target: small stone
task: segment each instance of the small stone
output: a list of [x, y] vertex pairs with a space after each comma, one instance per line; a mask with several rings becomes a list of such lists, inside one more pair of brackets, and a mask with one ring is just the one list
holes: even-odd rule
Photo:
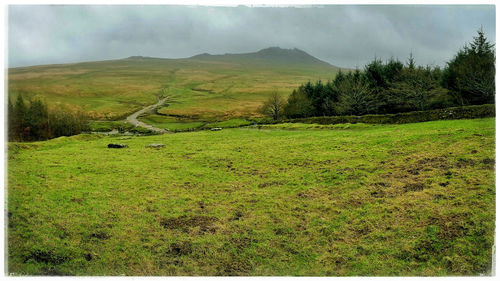
[[150, 148], [162, 148], [166, 146], [164, 144], [156, 143], [152, 143], [154, 144], [150, 144], [145, 147]]
[[110, 143], [109, 145], [108, 143], [108, 148], [126, 148], [129, 146], [125, 144], [120, 144]]

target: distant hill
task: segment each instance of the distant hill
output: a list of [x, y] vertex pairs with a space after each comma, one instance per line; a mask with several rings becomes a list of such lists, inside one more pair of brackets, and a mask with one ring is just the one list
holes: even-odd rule
[[206, 53], [201, 54], [188, 58], [192, 60], [215, 61], [222, 61], [233, 62], [248, 63], [287, 64], [318, 65], [329, 67], [336, 67], [313, 56], [297, 48], [291, 49], [284, 49], [277, 47], [270, 47], [256, 52], [250, 53], [233, 54], [213, 55]]
[[158, 58], [146, 56], [131, 56], [125, 59], [160, 59]]
[[257, 110], [267, 98], [270, 92], [276, 91], [283, 96], [287, 96], [302, 83], [320, 79], [324, 81], [335, 77], [339, 68], [318, 59], [299, 49], [285, 49], [273, 47], [251, 53], [218, 55], [202, 54], [187, 58], [178, 59], [156, 58], [136, 55], [124, 59], [64, 64], [9, 68], [8, 73], [8, 94], [12, 101], [19, 94], [28, 99], [36, 97], [40, 97], [50, 105], [57, 106], [64, 104], [86, 111], [95, 119], [119, 119], [147, 105], [155, 103], [159, 95], [170, 96], [169, 106], [160, 110], [160, 113], [200, 118], [225, 118], [258, 115]]

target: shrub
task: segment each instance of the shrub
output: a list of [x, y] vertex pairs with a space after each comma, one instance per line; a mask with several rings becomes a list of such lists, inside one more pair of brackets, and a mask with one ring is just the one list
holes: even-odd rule
[[132, 133], [141, 134], [150, 135], [157, 134], [156, 132], [139, 126], [136, 126], [128, 130]]
[[260, 109], [261, 113], [276, 120], [278, 120], [283, 116], [284, 112], [284, 107], [286, 103], [286, 101], [275, 91], [274, 91], [269, 98], [263, 105]]
[[449, 108], [425, 111], [418, 111], [394, 114], [374, 115], [352, 116], [338, 116], [320, 117], [300, 118], [287, 120], [287, 122], [302, 123], [332, 124], [345, 123], [361, 123], [384, 124], [398, 124], [422, 122], [438, 120], [467, 119], [495, 117], [495, 104], [487, 104], [485, 105], [481, 105]]
[[26, 104], [21, 95], [18, 95], [16, 103], [12, 104], [10, 100], [8, 106], [8, 135], [10, 141], [28, 141], [45, 140], [57, 137], [75, 135], [80, 133], [89, 129], [88, 116], [84, 113], [80, 111], [76, 111], [70, 108], [62, 106], [55, 108], [49, 109], [46, 104], [39, 100], [32, 100]]

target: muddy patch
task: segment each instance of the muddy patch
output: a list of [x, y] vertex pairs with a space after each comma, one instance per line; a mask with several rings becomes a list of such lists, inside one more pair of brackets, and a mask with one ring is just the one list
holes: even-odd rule
[[421, 191], [426, 188], [425, 184], [421, 183], [409, 183], [405, 185], [404, 186], [403, 188], [404, 192], [408, 192]]
[[448, 162], [449, 162], [447, 157], [438, 156], [436, 157], [425, 157], [421, 159], [416, 162], [416, 167], [421, 168], [419, 169], [431, 168], [448, 169], [450, 166]]
[[236, 254], [232, 254], [227, 258], [223, 259], [217, 267], [217, 271], [216, 275], [221, 276], [248, 276], [253, 266], [250, 262], [250, 259], [238, 256]]
[[233, 237], [229, 239], [229, 241], [233, 247], [239, 251], [241, 251], [245, 249], [246, 248], [250, 247], [252, 243], [254, 243], [258, 242], [258, 241], [250, 237], [244, 236], [240, 236], [242, 237]]
[[371, 192], [370, 191], [370, 196], [374, 197], [375, 198], [381, 198], [386, 197], [386, 192], [382, 190], [375, 190]]
[[468, 219], [469, 214], [450, 214], [439, 216], [431, 217], [427, 223], [438, 226], [439, 231], [438, 236], [440, 238], [445, 242], [449, 242], [457, 238], [465, 236], [469, 230], [470, 226], [470, 222]]
[[370, 192], [370, 196], [374, 198], [394, 197], [395, 195], [395, 190], [390, 183], [386, 182], [376, 182], [372, 184], [371, 184], [369, 188]]
[[167, 251], [168, 256], [169, 255], [176, 256], [188, 255], [192, 253], [193, 251], [193, 246], [191, 242], [189, 241], [179, 241], [171, 244], [170, 245]]
[[160, 218], [160, 225], [166, 229], [174, 230], [176, 229], [181, 230], [188, 233], [191, 229], [198, 228], [201, 234], [208, 233], [215, 233], [217, 228], [216, 229], [215, 223], [219, 220], [214, 217], [197, 215], [191, 216], [182, 215], [178, 217], [164, 218]]
[[104, 240], [109, 239], [111, 235], [105, 230], [103, 229], [99, 229], [101, 230], [97, 230], [91, 233], [90, 232], [89, 238], [97, 239], [100, 240]]
[[35, 249], [31, 249], [24, 257], [24, 262], [27, 262], [31, 260], [40, 263], [50, 264], [54, 265], [58, 265], [63, 263], [71, 259], [70, 256], [67, 255], [63, 253], [58, 252], [52, 249], [48, 249], [36, 248]]
[[239, 210], [238, 211], [237, 210], [233, 216], [229, 218], [229, 220], [236, 221], [240, 220], [240, 218], [241, 220], [243, 216], [243, 212]]
[[495, 159], [490, 158], [486, 158], [482, 160], [481, 161], [481, 162], [485, 168], [492, 170], [496, 169], [495, 168]]
[[279, 186], [283, 185], [283, 182], [279, 181], [268, 181], [270, 182], [266, 182], [258, 184], [258, 187], [261, 188], [265, 188], [275, 186]]
[[208, 168], [209, 167], [213, 169], [224, 169], [232, 171], [235, 171], [236, 169], [237, 168], [233, 167], [234, 163], [231, 159], [225, 158], [217, 158], [219, 159], [215, 159], [211, 160], [208, 164]]
[[476, 164], [476, 163], [473, 159], [459, 158], [456, 165], [459, 168], [463, 168], [471, 166], [475, 166]]
[[80, 197], [74, 197], [70, 199], [70, 202], [72, 202], [76, 203], [80, 205], [82, 205], [82, 203], [84, 200], [84, 198]]
[[[398, 167], [391, 166], [395, 168], [381, 177], [388, 178], [396, 178], [400, 179], [411, 178], [416, 178], [428, 172], [431, 172], [436, 169], [447, 170], [453, 167], [449, 162], [446, 157], [424, 157], [410, 164]], [[406, 161], [411, 161], [410, 156]]]

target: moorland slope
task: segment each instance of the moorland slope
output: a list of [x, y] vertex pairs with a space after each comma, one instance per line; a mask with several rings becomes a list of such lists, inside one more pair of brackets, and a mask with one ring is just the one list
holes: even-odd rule
[[8, 82], [9, 98], [14, 99], [19, 93], [28, 98], [40, 97], [51, 105], [66, 104], [86, 111], [95, 119], [120, 119], [150, 104], [154, 104], [159, 96], [169, 96], [169, 107], [161, 110], [162, 114], [199, 118], [214, 118], [227, 119], [235, 117], [257, 115], [257, 109], [273, 90], [287, 96], [294, 88], [302, 83], [319, 79], [327, 80], [334, 77], [339, 68], [322, 61], [298, 49], [284, 49], [273, 47], [253, 53], [216, 55], [204, 54], [182, 59], [166, 59], [135, 56], [118, 60], [12, 68], [8, 69]]

